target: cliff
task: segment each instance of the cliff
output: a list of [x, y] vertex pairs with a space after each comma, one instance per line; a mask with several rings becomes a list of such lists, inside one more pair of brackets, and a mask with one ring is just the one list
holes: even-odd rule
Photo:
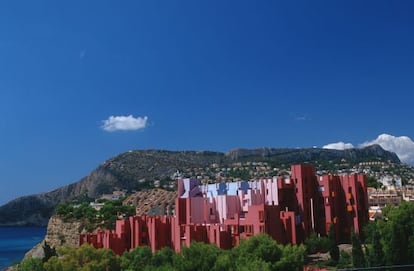
[[47, 233], [45, 237], [45, 241], [52, 247], [69, 246], [78, 246], [79, 239], [79, 235], [83, 229], [81, 222], [77, 221], [71, 222], [66, 222], [57, 216], [52, 216], [49, 221], [47, 228]]
[[25, 254], [25, 258], [30, 257], [44, 258], [43, 246], [45, 242], [51, 247], [57, 248], [63, 246], [78, 246], [79, 239], [79, 235], [83, 229], [81, 222], [78, 221], [68, 222], [63, 221], [59, 216], [52, 216], [48, 222], [47, 231], [46, 235], [43, 241], [42, 241]]
[[311, 163], [316, 160], [339, 160], [343, 158], [355, 162], [363, 161], [374, 158], [400, 163], [396, 154], [383, 150], [378, 144], [361, 149], [337, 150], [331, 150], [316, 148], [293, 149], [283, 148], [236, 149], [227, 153], [204, 151], [181, 151], [147, 150], [130, 151], [119, 155], [104, 162], [100, 165], [87, 176], [76, 182], [49, 192], [17, 198], [0, 207], [0, 226], [33, 225], [45, 226], [54, 212], [55, 206], [60, 202], [65, 202], [84, 197], [96, 198], [105, 193], [110, 193], [115, 189], [124, 189], [129, 191], [151, 189], [150, 182], [156, 179], [160, 180], [172, 176], [177, 170], [182, 171], [195, 168], [204, 168], [214, 163], [220, 166], [225, 166], [235, 162], [250, 161], [266, 161], [276, 164]]

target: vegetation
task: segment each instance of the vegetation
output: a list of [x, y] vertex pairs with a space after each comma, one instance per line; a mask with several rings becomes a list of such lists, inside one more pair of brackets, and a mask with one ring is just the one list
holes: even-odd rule
[[236, 178], [240, 178], [242, 180], [249, 180], [253, 177], [251, 175], [247, 169], [243, 169], [233, 168], [229, 173], [229, 177]]
[[366, 229], [366, 232], [370, 232], [369, 236], [367, 236], [367, 240], [370, 244], [370, 247], [368, 251], [367, 260], [367, 265], [370, 267], [376, 267], [381, 266], [385, 263], [384, 261], [384, 257], [383, 246], [381, 242], [381, 235], [378, 228], [377, 223], [370, 223]]
[[392, 207], [384, 211], [384, 215], [388, 219], [384, 221], [378, 221], [379, 231], [379, 235], [381, 236], [386, 262], [388, 264], [410, 264], [414, 263], [414, 203], [410, 202], [404, 202], [398, 207]]
[[[404, 202], [399, 206], [390, 206], [383, 209], [384, 219], [369, 223], [364, 230], [365, 244], [363, 244], [358, 235], [353, 232], [351, 234], [352, 252], [348, 253], [344, 251], [339, 252], [338, 247], [334, 242], [334, 233], [332, 225], [329, 232], [330, 247], [329, 252], [331, 256], [331, 260], [315, 264], [322, 267], [330, 266], [338, 268], [354, 268], [377, 267], [391, 265], [414, 265], [414, 203], [410, 202]], [[315, 236], [311, 236], [306, 242], [308, 254], [317, 251], [324, 252], [320, 245], [321, 240]]]
[[108, 249], [96, 249], [88, 245], [84, 245], [79, 248], [64, 247], [59, 250], [60, 257], [55, 256], [51, 257], [48, 261], [43, 264], [44, 271], [68, 271], [75, 270], [96, 271], [119, 270], [119, 261], [118, 257], [114, 255], [112, 251]]
[[403, 202], [399, 207], [391, 206], [383, 209], [383, 212], [385, 219], [376, 221], [368, 225], [369, 226], [365, 229], [366, 241], [368, 247], [367, 256], [367, 265], [374, 267], [384, 265], [414, 264], [414, 203], [410, 202]]
[[48, 261], [51, 257], [56, 256], [57, 256], [57, 254], [56, 249], [52, 247], [45, 241], [42, 247], [44, 252], [43, 262], [44, 262]]
[[315, 234], [313, 233], [306, 239], [304, 243], [307, 251], [307, 254], [314, 254], [320, 252], [324, 253], [329, 251], [331, 247], [331, 242], [329, 238], [325, 236], [319, 237]]
[[340, 254], [338, 262], [335, 264], [337, 268], [341, 268], [345, 269], [348, 268], [352, 268], [352, 257], [351, 253], [345, 252], [347, 251], [342, 250], [341, 252], [340, 250]]
[[91, 231], [96, 228], [99, 227], [110, 229], [114, 228], [116, 219], [120, 216], [131, 216], [135, 214], [135, 207], [131, 206], [122, 205], [122, 200], [112, 200], [110, 201], [105, 201], [103, 207], [98, 211], [96, 210], [87, 203], [83, 203], [78, 205], [68, 204], [59, 204], [56, 209], [57, 214], [65, 221], [78, 220], [83, 221], [87, 230]]
[[352, 263], [353, 267], [365, 267], [366, 263], [363, 250], [362, 247], [361, 242], [358, 235], [353, 231], [351, 232], [352, 252]]
[[368, 187], [372, 187], [378, 189], [383, 187], [382, 183], [378, 181], [375, 177], [372, 176], [368, 176], [366, 177], [367, 181], [367, 185]]
[[103, 249], [95, 249], [88, 245], [84, 245], [78, 248], [62, 248], [58, 249], [58, 256], [53, 256], [42, 264], [42, 260], [29, 258], [20, 263], [17, 270], [46, 271], [62, 271], [83, 270], [91, 271], [124, 270], [174, 270], [181, 271], [198, 270], [203, 271], [246, 270], [302, 271], [305, 257], [305, 247], [293, 245], [282, 246], [277, 243], [267, 235], [258, 235], [252, 237], [248, 240], [243, 240], [239, 246], [230, 250], [221, 250], [216, 245], [193, 242], [190, 247], [184, 247], [181, 253], [175, 253], [169, 248], [165, 248], [158, 251], [153, 254], [148, 247], [139, 247], [130, 252], [125, 253], [121, 256], [116, 256], [111, 250]]
[[329, 233], [328, 237], [330, 242], [329, 249], [329, 253], [332, 261], [337, 262], [338, 262], [340, 254], [337, 242], [336, 237], [335, 229], [333, 224], [330, 225]]
[[384, 210], [384, 215], [386, 219], [373, 222], [366, 227], [364, 233], [365, 237], [364, 246], [356, 233], [352, 233], [352, 252], [339, 251], [336, 241], [334, 228], [331, 224], [328, 237], [310, 236], [303, 246], [291, 245], [283, 246], [278, 244], [267, 235], [256, 235], [247, 240], [242, 240], [240, 245], [230, 250], [222, 250], [212, 244], [192, 243], [190, 247], [184, 247], [180, 253], [175, 253], [169, 248], [165, 248], [154, 253], [147, 247], [139, 247], [120, 256], [114, 255], [111, 250], [103, 249], [95, 249], [88, 245], [84, 245], [78, 248], [61, 248], [56, 251], [48, 247], [48, 259], [43, 260], [30, 258], [26, 259], [20, 263], [17, 270], [22, 271], [28, 270], [41, 271], [59, 271], [86, 270], [90, 271], [111, 270], [175, 270], [179, 271], [198, 270], [211, 270], [215, 271], [230, 270], [256, 270], [297, 271], [302, 270], [308, 255], [318, 252], [329, 252], [331, 260], [318, 263], [317, 266], [334, 266], [338, 268], [374, 267], [386, 265], [414, 264], [414, 203], [404, 202], [398, 207], [389, 207]]
[[18, 267], [18, 271], [42, 271], [46, 270], [43, 268], [43, 263], [42, 259], [38, 258], [28, 258], [21, 262]]

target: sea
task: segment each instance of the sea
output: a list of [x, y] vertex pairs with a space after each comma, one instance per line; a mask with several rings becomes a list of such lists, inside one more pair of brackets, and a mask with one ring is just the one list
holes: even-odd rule
[[39, 242], [44, 239], [46, 232], [46, 227], [0, 227], [0, 270], [3, 270], [7, 267], [22, 260], [26, 252], [27, 252]]

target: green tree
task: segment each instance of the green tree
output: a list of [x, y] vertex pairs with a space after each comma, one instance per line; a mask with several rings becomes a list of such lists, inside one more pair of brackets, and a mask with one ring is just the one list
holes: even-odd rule
[[367, 181], [367, 186], [369, 187], [373, 187], [377, 189], [381, 188], [383, 186], [381, 182], [378, 181], [375, 177], [371, 176], [368, 176], [366, 177]]
[[353, 267], [365, 267], [365, 259], [364, 254], [360, 240], [357, 234], [352, 230], [351, 234], [352, 250], [352, 263]]
[[339, 255], [339, 250], [336, 239], [336, 235], [335, 231], [334, 224], [331, 223], [329, 230], [328, 239], [329, 237], [330, 243], [329, 252], [331, 259], [335, 262], [337, 262], [339, 259], [340, 253]]
[[151, 265], [155, 267], [167, 266], [172, 267], [174, 252], [171, 248], [167, 247], [165, 247], [160, 250], [156, 251], [152, 256]]
[[122, 201], [120, 200], [114, 200], [112, 201], [107, 201], [100, 211], [99, 212], [99, 216], [103, 224], [102, 226], [108, 229], [112, 229], [115, 227], [115, 223], [118, 217], [118, 215], [124, 215], [127, 217], [131, 216], [135, 214], [135, 207], [122, 205]]
[[57, 253], [55, 248], [53, 248], [45, 241], [43, 245], [42, 246], [44, 253], [43, 262], [47, 262], [51, 257], [56, 256], [57, 256]]
[[293, 245], [289, 244], [287, 245], [282, 247], [283, 252], [280, 261], [276, 262], [273, 266], [273, 270], [288, 271], [302, 271], [303, 269], [306, 248], [302, 245], [298, 246], [299, 245]]
[[270, 264], [260, 259], [256, 258], [252, 259], [253, 260], [243, 262], [243, 264], [237, 264], [237, 271], [250, 271], [254, 270], [261, 271], [269, 271], [273, 270], [270, 265]]
[[25, 259], [18, 265], [17, 270], [20, 271], [42, 271], [46, 270], [43, 268], [43, 262], [41, 258], [34, 258], [30, 257], [30, 258]]
[[137, 270], [142, 270], [146, 267], [150, 265], [152, 260], [152, 253], [149, 247], [147, 246], [143, 246], [145, 247], [138, 247], [136, 248], [132, 251], [128, 253], [124, 253], [120, 259], [121, 263], [120, 265], [122, 270], [132, 270], [130, 271]]
[[179, 271], [188, 271], [195, 270], [206, 271], [210, 271], [215, 265], [217, 259], [221, 251], [216, 245], [194, 242], [188, 247], [182, 248], [181, 253], [173, 255], [173, 260], [174, 268]]
[[64, 203], [61, 203], [57, 205], [56, 210], [57, 215], [61, 216], [63, 218], [61, 219], [67, 220], [73, 218], [73, 209], [74, 209], [72, 205]]
[[261, 265], [264, 269], [267, 265], [271, 270], [276, 270], [276, 264], [281, 258], [283, 253], [282, 248], [278, 245], [276, 241], [272, 239], [269, 235], [264, 234], [261, 234], [250, 237], [248, 240], [242, 240], [240, 245], [232, 250], [233, 255], [233, 259], [235, 259], [236, 271], [247, 266], [252, 262], [256, 262], [258, 263], [263, 262], [267, 264]]
[[393, 207], [386, 211], [385, 214], [389, 220], [378, 225], [382, 225], [381, 230], [382, 228], [384, 243], [384, 253], [386, 256], [386, 264], [407, 264], [414, 263], [414, 203], [408, 202], [403, 202], [397, 207]]
[[217, 258], [214, 266], [212, 270], [213, 271], [231, 271], [236, 270], [234, 267], [233, 255], [231, 250], [229, 251], [222, 251]]
[[336, 263], [337, 268], [347, 268], [352, 267], [352, 258], [351, 254], [346, 252], [347, 251], [342, 251], [341, 250], [339, 259], [337, 263], [337, 265]]
[[111, 250], [107, 249], [96, 249], [86, 244], [78, 248], [72, 247], [64, 247], [59, 249], [59, 253], [60, 257], [55, 256], [51, 257], [48, 261], [44, 263], [44, 267], [46, 271], [73, 271], [77, 270], [84, 271], [99, 271], [120, 270], [118, 259]]
[[330, 247], [330, 240], [329, 238], [325, 236], [319, 237], [314, 233], [312, 233], [305, 241], [304, 243], [306, 248], [307, 254], [314, 254], [318, 252], [322, 252], [324, 253], [329, 251]]
[[370, 238], [368, 239], [371, 245], [368, 255], [368, 264], [370, 267], [374, 267], [381, 266], [384, 264], [384, 258], [385, 256], [383, 251], [383, 247], [381, 242], [382, 238], [380, 232], [378, 228], [377, 223], [372, 223], [371, 226], [372, 229]]

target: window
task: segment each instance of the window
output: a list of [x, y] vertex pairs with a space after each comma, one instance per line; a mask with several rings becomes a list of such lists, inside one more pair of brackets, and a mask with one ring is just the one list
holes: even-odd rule
[[259, 221], [262, 222], [264, 221], [264, 211], [259, 211]]
[[260, 231], [261, 233], [265, 233], [265, 226], [263, 225], [260, 226]]
[[319, 192], [324, 192], [325, 190], [324, 185], [320, 185], [318, 189]]

